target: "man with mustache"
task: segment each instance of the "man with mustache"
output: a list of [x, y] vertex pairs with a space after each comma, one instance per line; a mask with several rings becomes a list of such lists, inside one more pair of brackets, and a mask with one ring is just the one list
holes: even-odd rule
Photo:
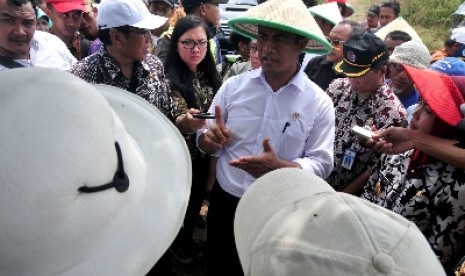
[[363, 31], [362, 27], [355, 21], [349, 20], [346, 19], [335, 25], [331, 30], [327, 38], [332, 47], [331, 51], [326, 55], [322, 55], [312, 58], [309, 62], [304, 71], [310, 79], [318, 85], [324, 90], [326, 90], [331, 82], [335, 79], [343, 77], [343, 75], [336, 73], [333, 69], [334, 64], [340, 62], [343, 58], [343, 48], [344, 42], [348, 40], [353, 35], [362, 33]]
[[36, 32], [36, 9], [35, 2], [31, 0], [0, 0], [0, 71], [8, 69], [24, 67], [33, 67], [33, 66], [54, 68], [68, 70], [76, 60], [71, 54], [62, 41], [55, 36], [44, 32]]
[[71, 72], [90, 83], [103, 84], [115, 86], [133, 93], [150, 102], [169, 118], [172, 119], [173, 105], [170, 96], [170, 90], [165, 80], [163, 65], [157, 57], [150, 54], [151, 30], [161, 26], [166, 22], [166, 18], [151, 14], [143, 2], [139, 0], [113, 0], [109, 1], [103, 1], [99, 8], [97, 19], [99, 29], [99, 39], [104, 43], [98, 52], [81, 60], [72, 67]]
[[99, 30], [97, 22], [98, 8], [92, 4], [92, 0], [84, 0], [86, 12], [83, 13], [83, 16], [79, 30], [80, 33], [84, 35], [87, 40], [91, 41], [88, 53], [90, 55], [98, 51], [103, 44], [98, 38]]
[[355, 126], [370, 128], [374, 126], [378, 129], [384, 129], [390, 126], [399, 126], [404, 123], [406, 116], [406, 111], [401, 102], [383, 80], [387, 69], [388, 55], [386, 47], [383, 41], [371, 32], [352, 36], [344, 45], [343, 52], [343, 60], [335, 65], [334, 70], [338, 73], [342, 74], [347, 78], [340, 78], [333, 81], [326, 91], [333, 101], [336, 112], [336, 120], [334, 169], [326, 181], [337, 190], [357, 194], [361, 191], [370, 174], [369, 170], [374, 168], [379, 156], [365, 146], [364, 140], [351, 130]]
[[82, 35], [78, 31], [81, 25], [83, 14], [86, 10], [84, 3], [84, 0], [47, 0], [47, 7], [49, 11], [49, 15], [53, 23], [53, 25], [49, 31], [60, 38], [66, 45], [72, 54], [79, 60], [87, 56], [89, 50], [90, 42]]
[[255, 179], [270, 171], [285, 167], [293, 167], [306, 170], [324, 178], [328, 176], [333, 166], [334, 109], [330, 98], [314, 83], [308, 79], [298, 62], [298, 56], [303, 51], [317, 53], [327, 52], [331, 46], [301, 0], [269, 0], [250, 9], [242, 15], [228, 21], [233, 30], [256, 39], [261, 68], [229, 78], [222, 86], [215, 97], [209, 111], [216, 114], [216, 120], [207, 120], [207, 126], [197, 132], [199, 148], [204, 152], [218, 157], [216, 169], [216, 181], [211, 190], [207, 222], [208, 258], [209, 275], [239, 275], [243, 274], [238, 258], [234, 242], [233, 223], [235, 210], [239, 200]]

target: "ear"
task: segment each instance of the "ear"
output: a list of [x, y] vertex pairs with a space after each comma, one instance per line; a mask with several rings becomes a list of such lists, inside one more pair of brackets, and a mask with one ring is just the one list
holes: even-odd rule
[[309, 39], [303, 39], [299, 41], [297, 47], [298, 45], [298, 47], [300, 50], [301, 53], [306, 47], [308, 43]]
[[204, 15], [205, 17], [207, 13], [206, 8], [206, 6], [202, 4], [202, 5], [199, 6], [199, 13], [201, 14], [199, 14], [202, 19]]
[[96, 7], [92, 7], [93, 11], [95, 15], [96, 18], [98, 14], [98, 8]]
[[123, 35], [115, 29], [112, 28], [109, 33], [110, 39], [112, 43], [112, 45], [119, 47], [122, 47], [123, 43], [122, 38]]
[[244, 52], [248, 51], [248, 45], [245, 43], [241, 41], [240, 43], [239, 41], [238, 48], [240, 49], [237, 49]]

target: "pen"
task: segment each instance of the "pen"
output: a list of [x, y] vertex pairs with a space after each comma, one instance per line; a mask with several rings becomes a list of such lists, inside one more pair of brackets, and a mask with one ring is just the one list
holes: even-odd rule
[[289, 122], [286, 122], [282, 131], [282, 133], [286, 133], [285, 132], [287, 128], [288, 126], [289, 128], [290, 124]]

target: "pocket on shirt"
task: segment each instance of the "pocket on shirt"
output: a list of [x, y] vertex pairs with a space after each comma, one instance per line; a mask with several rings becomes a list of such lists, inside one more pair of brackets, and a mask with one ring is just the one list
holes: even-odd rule
[[282, 138], [280, 150], [280, 157], [285, 160], [292, 161], [293, 159], [301, 157], [304, 151], [306, 140], [308, 135], [307, 132], [299, 128], [291, 126], [287, 128]]

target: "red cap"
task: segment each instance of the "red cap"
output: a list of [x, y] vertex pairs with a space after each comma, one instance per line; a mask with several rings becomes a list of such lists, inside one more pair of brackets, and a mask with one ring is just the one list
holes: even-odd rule
[[84, 12], [86, 12], [85, 3], [84, 5], [84, 0], [46, 0], [46, 2], [52, 4], [53, 8], [58, 12], [61, 13], [65, 13], [76, 10]]
[[449, 76], [439, 73], [439, 72], [427, 69], [418, 69], [406, 65], [402, 65], [410, 78], [414, 83], [422, 98], [431, 109], [436, 116], [449, 125], [454, 127], [459, 123], [462, 118], [462, 115], [460, 109], [460, 105], [465, 103], [465, 102], [460, 92], [457, 87]]

